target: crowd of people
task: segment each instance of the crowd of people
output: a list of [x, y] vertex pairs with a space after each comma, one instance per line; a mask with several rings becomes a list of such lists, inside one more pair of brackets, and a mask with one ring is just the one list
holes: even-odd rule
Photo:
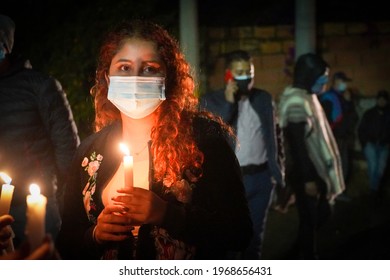
[[[0, 259], [261, 259], [267, 216], [274, 197], [283, 193], [289, 197], [294, 196], [299, 218], [299, 228], [296, 244], [300, 259], [318, 259], [317, 232], [331, 216], [331, 206], [345, 191], [351, 169], [350, 160], [351, 138], [356, 128], [368, 165], [368, 175], [372, 192], [377, 194], [388, 158], [390, 141], [390, 126], [389, 93], [384, 90], [378, 92], [376, 106], [365, 113], [359, 124], [347, 84], [352, 80], [341, 71], [332, 75], [331, 88], [327, 90], [332, 68], [320, 55], [309, 53], [301, 55], [295, 63], [293, 81], [282, 93], [278, 105], [270, 93], [254, 86], [255, 69], [252, 56], [244, 50], [231, 51], [226, 57], [225, 86], [219, 90], [195, 97], [196, 84], [177, 40], [160, 25], [144, 20], [125, 21], [108, 31], [100, 47], [94, 85], [91, 90], [95, 110], [94, 133], [80, 141], [67, 96], [58, 80], [33, 69], [29, 61], [12, 52], [16, 24], [8, 16], [0, 15], [0, 117], [0, 170], [8, 172], [15, 186], [24, 186], [31, 182], [38, 182], [48, 200], [45, 220], [47, 235], [38, 248], [32, 248], [26, 238], [26, 189], [16, 187], [9, 213], [0, 213]], [[128, 151], [120, 151], [120, 145], [130, 148], [131, 166], [127, 165]]]

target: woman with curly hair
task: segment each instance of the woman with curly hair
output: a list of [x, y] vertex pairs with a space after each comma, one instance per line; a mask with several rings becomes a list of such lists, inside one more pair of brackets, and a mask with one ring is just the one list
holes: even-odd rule
[[[94, 86], [91, 91], [95, 99], [95, 133], [84, 140], [75, 156], [67, 186], [62, 228], [56, 243], [63, 259], [221, 259], [232, 258], [245, 249], [251, 236], [251, 223], [239, 166], [236, 157], [229, 144], [232, 136], [231, 130], [220, 119], [198, 109], [198, 100], [194, 94], [195, 83], [190, 74], [190, 68], [183, 55], [176, 40], [162, 27], [150, 22], [137, 20], [122, 23], [108, 34], [101, 47]], [[118, 148], [121, 143], [128, 147], [133, 160], [131, 172], [123, 166], [124, 153]]]

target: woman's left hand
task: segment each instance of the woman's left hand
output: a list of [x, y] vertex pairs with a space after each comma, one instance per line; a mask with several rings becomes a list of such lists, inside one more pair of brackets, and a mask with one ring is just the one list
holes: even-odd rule
[[127, 188], [119, 189], [118, 193], [124, 195], [119, 195], [111, 199], [115, 202], [122, 203], [125, 208], [129, 208], [126, 214], [133, 221], [137, 224], [147, 224], [160, 225], [163, 221], [167, 205], [167, 202], [162, 199], [152, 191], [143, 189], [144, 188], [131, 187], [133, 188]]

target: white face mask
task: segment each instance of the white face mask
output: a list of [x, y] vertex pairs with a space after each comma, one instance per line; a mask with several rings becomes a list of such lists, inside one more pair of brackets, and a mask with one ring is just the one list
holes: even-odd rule
[[151, 77], [129, 76], [110, 76], [109, 78], [108, 99], [123, 113], [129, 117], [135, 119], [141, 119], [153, 113], [165, 99], [165, 77]]

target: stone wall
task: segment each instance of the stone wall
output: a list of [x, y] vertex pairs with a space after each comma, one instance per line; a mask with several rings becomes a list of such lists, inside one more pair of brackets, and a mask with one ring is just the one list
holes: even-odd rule
[[[286, 85], [290, 84], [294, 58], [294, 30], [292, 25], [283, 25], [279, 26], [253, 26], [229, 28], [201, 28], [201, 57], [200, 94], [222, 87], [225, 66], [223, 56], [227, 52], [237, 49], [243, 49], [249, 51], [254, 58], [255, 70], [255, 86], [269, 91], [277, 100]], [[390, 90], [390, 22], [375, 22], [373, 23], [326, 23], [318, 26], [318, 33], [317, 43], [318, 51], [331, 66], [331, 73], [340, 70], [345, 71], [353, 80], [350, 85], [360, 97], [372, 97], [381, 89]]]

